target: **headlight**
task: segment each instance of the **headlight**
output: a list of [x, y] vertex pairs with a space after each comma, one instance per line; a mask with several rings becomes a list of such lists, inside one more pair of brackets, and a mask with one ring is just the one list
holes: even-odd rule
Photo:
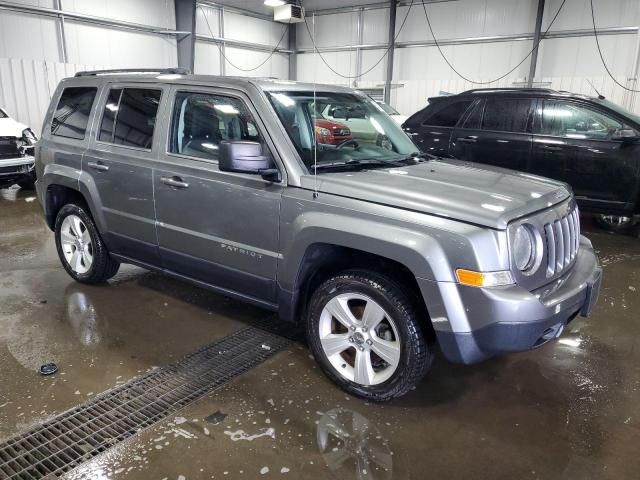
[[514, 233], [511, 245], [512, 245], [512, 254], [515, 265], [520, 271], [525, 272], [531, 269], [536, 262], [537, 253], [536, 250], [536, 238], [532, 228], [524, 224], [517, 227]]
[[37, 141], [37, 137], [36, 136], [30, 128], [29, 128], [22, 130], [22, 137], [26, 144], [30, 146], [34, 145]]
[[319, 135], [324, 136], [330, 136], [331, 134], [330, 130], [327, 129], [322, 127], [316, 127], [316, 131]]

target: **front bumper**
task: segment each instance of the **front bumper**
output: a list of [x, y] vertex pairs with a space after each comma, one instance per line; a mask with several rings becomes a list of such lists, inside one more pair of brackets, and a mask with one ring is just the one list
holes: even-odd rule
[[473, 288], [450, 282], [438, 283], [438, 294], [433, 291], [433, 282], [420, 281], [441, 349], [451, 362], [471, 364], [501, 353], [523, 351], [537, 347], [558, 336], [569, 322], [578, 315], [588, 316], [597, 300], [600, 287], [602, 271], [590, 242], [583, 236], [575, 264], [567, 274], [551, 284], [531, 292], [517, 286], [490, 288]]
[[19, 156], [21, 157], [7, 158], [0, 158], [0, 184], [5, 185], [24, 179], [35, 177], [34, 156]]

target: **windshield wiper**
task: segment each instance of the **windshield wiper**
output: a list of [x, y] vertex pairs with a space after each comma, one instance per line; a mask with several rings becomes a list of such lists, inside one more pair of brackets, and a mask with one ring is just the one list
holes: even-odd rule
[[340, 162], [324, 164], [319, 164], [315, 167], [318, 171], [320, 169], [337, 168], [348, 168], [352, 167], [357, 168], [362, 168], [372, 166], [390, 166], [395, 167], [402, 166], [399, 164], [408, 161], [410, 157], [405, 158], [401, 158], [393, 160], [385, 159], [352, 159], [345, 162]]

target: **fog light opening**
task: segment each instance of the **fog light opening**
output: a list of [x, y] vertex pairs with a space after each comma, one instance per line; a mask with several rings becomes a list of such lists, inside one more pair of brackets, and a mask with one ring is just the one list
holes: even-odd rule
[[554, 339], [559, 337], [562, 333], [564, 326], [561, 322], [557, 324], [552, 326], [545, 329], [542, 334], [534, 344], [533, 347], [535, 348], [541, 346]]

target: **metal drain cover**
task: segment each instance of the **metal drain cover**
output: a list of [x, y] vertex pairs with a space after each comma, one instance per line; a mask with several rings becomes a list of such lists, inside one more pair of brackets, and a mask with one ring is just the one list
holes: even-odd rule
[[0, 443], [0, 479], [22, 480], [49, 479], [69, 471], [113, 446], [164, 418], [254, 367], [288, 345], [289, 340], [257, 328], [245, 328], [203, 348], [172, 365], [151, 371], [103, 394], [52, 419], [32, 430]]

